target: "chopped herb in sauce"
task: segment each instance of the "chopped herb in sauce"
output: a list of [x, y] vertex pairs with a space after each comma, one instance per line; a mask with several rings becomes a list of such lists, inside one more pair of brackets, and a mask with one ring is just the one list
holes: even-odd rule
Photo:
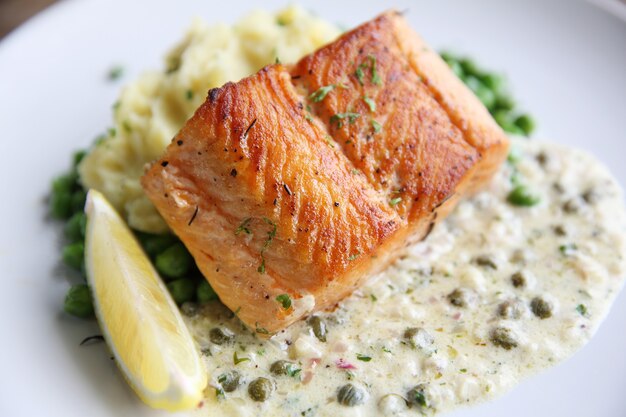
[[577, 245], [573, 243], [568, 243], [570, 244], [566, 244], [559, 246], [559, 251], [565, 256], [570, 256], [574, 254], [577, 250]]
[[579, 304], [576, 308], [576, 310], [581, 316], [586, 317], [587, 317], [588, 313], [587, 307], [583, 304]]
[[187, 90], [185, 94], [186, 99], [188, 100], [192, 100], [194, 95], [193, 91], [191, 90]]
[[400, 197], [395, 197], [389, 201], [390, 206], [395, 206], [399, 204], [402, 200], [402, 198]]
[[276, 297], [276, 301], [277, 301], [282, 305], [283, 309], [287, 310], [291, 307], [292, 303], [290, 296], [287, 294], [281, 294]]
[[369, 356], [358, 353], [357, 352], [356, 356], [358, 360], [362, 361], [367, 362], [371, 361], [372, 358]]
[[237, 365], [242, 362], [249, 361], [250, 361], [250, 358], [246, 357], [239, 357], [237, 351], [234, 351], [233, 356], [233, 361], [235, 365]]

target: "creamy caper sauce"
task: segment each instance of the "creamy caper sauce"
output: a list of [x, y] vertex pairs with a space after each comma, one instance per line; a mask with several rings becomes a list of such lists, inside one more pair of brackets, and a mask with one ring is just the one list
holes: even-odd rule
[[[437, 227], [426, 241], [411, 247], [403, 258], [341, 303], [335, 311], [317, 314], [292, 326], [268, 340], [261, 340], [243, 326], [234, 314], [218, 303], [182, 306], [188, 323], [202, 350], [211, 380], [203, 403], [197, 412], [201, 415], [240, 416], [410, 416], [432, 414], [497, 396], [525, 377], [569, 357], [590, 339], [620, 288], [625, 267], [624, 256], [625, 214], [620, 187], [601, 164], [583, 152], [542, 142], [514, 140], [511, 157], [485, 191], [461, 203], [451, 216]], [[525, 207], [510, 202], [510, 192], [521, 183], [531, 195]]]

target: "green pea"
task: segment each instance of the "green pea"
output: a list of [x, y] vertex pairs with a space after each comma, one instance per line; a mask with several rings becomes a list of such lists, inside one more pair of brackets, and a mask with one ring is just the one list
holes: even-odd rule
[[73, 215], [68, 221], [65, 226], [64, 232], [66, 236], [70, 241], [75, 242], [81, 241], [85, 237], [86, 221], [86, 215], [82, 212], [78, 212]]
[[485, 73], [479, 77], [481, 81], [486, 87], [490, 89], [495, 93], [502, 91], [504, 87], [504, 78], [499, 75], [492, 73]]
[[199, 303], [204, 303], [218, 299], [217, 293], [213, 289], [207, 280], [201, 277], [201, 281], [197, 285], [196, 293], [197, 299]]
[[475, 92], [476, 95], [486, 108], [490, 110], [494, 109], [496, 100], [496, 96], [494, 92], [489, 88], [483, 85], [480, 85]]
[[449, 64], [452, 62], [458, 61], [454, 55], [447, 51], [442, 51], [440, 54], [441, 58], [447, 63]]
[[77, 317], [86, 318], [92, 317], [94, 315], [94, 311], [91, 293], [89, 287], [83, 284], [79, 284], [77, 285], [73, 285], [68, 291], [64, 303], [64, 311], [69, 314], [73, 315]]
[[85, 203], [86, 201], [86, 197], [87, 193], [84, 189], [80, 189], [72, 194], [71, 201], [71, 209], [73, 213], [85, 211], [84, 210]]
[[69, 218], [72, 214], [72, 194], [64, 191], [55, 192], [50, 195], [49, 206], [49, 210], [50, 214], [53, 218], [60, 219], [65, 219]]
[[267, 400], [270, 396], [274, 390], [274, 383], [268, 379], [263, 377], [259, 377], [251, 382], [248, 387], [248, 393], [253, 400], [259, 402], [263, 402]]
[[180, 305], [185, 302], [190, 301], [194, 298], [196, 286], [194, 281], [190, 279], [186, 278], [180, 278], [167, 283], [167, 287], [175, 302]]
[[448, 63], [452, 71], [459, 79], [464, 80], [466, 76], [460, 63], [456, 61], [453, 61]]
[[192, 265], [192, 257], [182, 243], [175, 243], [156, 256], [155, 263], [156, 268], [163, 276], [171, 278], [179, 278], [188, 273]]
[[140, 232], [136, 232], [137, 236], [145, 252], [152, 258], [163, 252], [175, 243], [179, 242], [178, 241], [177, 237], [171, 234], [163, 234], [159, 235]]
[[341, 405], [348, 406], [354, 406], [362, 404], [365, 400], [365, 393], [362, 389], [357, 387], [350, 383], [349, 383], [339, 388], [337, 395], [337, 400]]
[[476, 94], [480, 89], [484, 88], [484, 86], [480, 80], [476, 77], [472, 75], [468, 75], [465, 79], [464, 81], [467, 86]]
[[496, 99], [495, 106], [497, 109], [508, 110], [512, 110], [515, 106], [515, 102], [513, 98], [509, 95], [501, 92], [500, 93], [496, 95]]
[[70, 193], [73, 191], [77, 184], [78, 176], [77, 172], [70, 172], [57, 177], [53, 181], [52, 185], [52, 189], [53, 193], [65, 192]]
[[496, 122], [502, 127], [506, 125], [513, 124], [513, 122], [510, 111], [504, 110], [498, 109], [500, 110], [495, 110], [493, 113], [493, 117]]
[[521, 136], [526, 136], [525, 132], [523, 130], [513, 123], [506, 123], [508, 124], [501, 125], [501, 126], [505, 132]]
[[535, 129], [535, 123], [531, 116], [527, 114], [522, 114], [516, 118], [514, 122], [516, 126], [520, 128], [526, 136], [530, 136]]
[[71, 244], [67, 245], [63, 248], [62, 255], [63, 261], [69, 266], [77, 270], [81, 270], [84, 263], [84, 246], [83, 242], [76, 242]]
[[508, 194], [507, 201], [512, 204], [516, 206], [520, 206], [527, 207], [534, 206], [540, 202], [540, 197], [535, 194], [524, 185], [518, 185]]
[[459, 62], [462, 67], [464, 72], [468, 75], [479, 76], [483, 74], [483, 72], [474, 61], [468, 58], [464, 58], [459, 61]]

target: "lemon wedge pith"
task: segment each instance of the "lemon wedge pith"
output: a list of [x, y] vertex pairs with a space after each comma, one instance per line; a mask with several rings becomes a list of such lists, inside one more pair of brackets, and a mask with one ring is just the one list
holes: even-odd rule
[[125, 378], [140, 398], [149, 406], [174, 411], [193, 408], [201, 401], [204, 388], [207, 384], [207, 374], [197, 349], [174, 301], [131, 231], [101, 193], [90, 189], [86, 205], [87, 222], [85, 256], [88, 281], [93, 294], [95, 312], [104, 336]]

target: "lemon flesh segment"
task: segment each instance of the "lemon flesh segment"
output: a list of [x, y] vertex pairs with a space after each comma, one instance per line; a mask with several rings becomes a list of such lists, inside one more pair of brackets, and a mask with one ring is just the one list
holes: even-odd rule
[[177, 307], [155, 269], [128, 227], [100, 192], [89, 190], [86, 206], [87, 224], [85, 257], [88, 281], [93, 294], [95, 312], [106, 340], [125, 378], [140, 398], [151, 407], [177, 411], [193, 408], [202, 400], [203, 391], [207, 384], [207, 374], [193, 339], [185, 325]]

